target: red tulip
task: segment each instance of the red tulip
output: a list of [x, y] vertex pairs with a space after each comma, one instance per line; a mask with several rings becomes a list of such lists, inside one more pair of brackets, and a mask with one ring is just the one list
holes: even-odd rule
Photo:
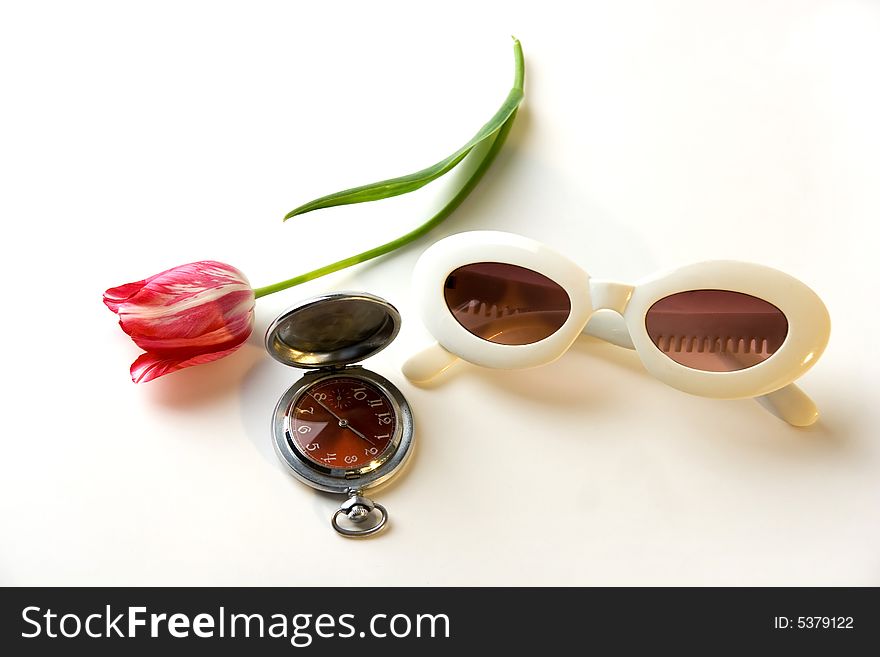
[[133, 362], [130, 369], [133, 382], [145, 382], [184, 368], [220, 359], [238, 349], [250, 335], [253, 326], [255, 295], [246, 277], [234, 267], [215, 261], [201, 261], [176, 267], [140, 281], [109, 289], [103, 295], [104, 304], [119, 316], [120, 326], [145, 353]]

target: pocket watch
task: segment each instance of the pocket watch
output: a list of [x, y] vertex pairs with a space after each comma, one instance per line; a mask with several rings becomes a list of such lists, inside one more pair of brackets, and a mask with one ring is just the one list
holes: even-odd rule
[[289, 309], [276, 318], [267, 330], [265, 345], [271, 356], [283, 364], [309, 370], [283, 394], [275, 408], [272, 420], [272, 438], [276, 454], [294, 477], [317, 490], [341, 494], [348, 497], [330, 519], [333, 530], [346, 537], [365, 537], [381, 531], [387, 525], [388, 515], [386, 508], [366, 497], [363, 491], [379, 486], [401, 471], [412, 451], [413, 421], [410, 407], [402, 393], [385, 378], [357, 364], [385, 348], [398, 334], [401, 322], [399, 312], [384, 299], [365, 293], [334, 293], [306, 300]]

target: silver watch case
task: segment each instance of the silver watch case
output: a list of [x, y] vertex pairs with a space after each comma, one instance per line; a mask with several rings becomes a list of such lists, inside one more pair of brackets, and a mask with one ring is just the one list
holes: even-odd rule
[[[277, 455], [293, 476], [308, 485], [323, 491], [346, 494], [380, 485], [401, 469], [410, 456], [414, 431], [411, 409], [401, 392], [388, 380], [356, 363], [383, 350], [398, 335], [401, 319], [395, 307], [383, 299], [366, 293], [335, 293], [308, 299], [290, 308], [273, 321], [266, 333], [265, 346], [272, 357], [286, 365], [310, 370], [284, 393], [275, 408], [272, 419], [273, 444]], [[397, 420], [395, 432], [384, 451], [369, 466], [358, 469], [324, 468], [315, 464], [304, 455], [290, 435], [290, 409], [307, 388], [326, 379], [341, 377], [362, 379], [378, 387], [390, 400]]]
[[[413, 436], [413, 421], [411, 409], [400, 391], [385, 378], [360, 366], [350, 366], [338, 370], [309, 372], [286, 391], [277, 404], [272, 419], [273, 444], [278, 457], [287, 467], [292, 475], [304, 483], [322, 491], [346, 494], [352, 491], [376, 487], [390, 478], [402, 468], [410, 456]], [[379, 388], [390, 399], [397, 422], [394, 433], [386, 448], [374, 461], [376, 465], [368, 469], [322, 468], [309, 460], [298, 447], [290, 433], [290, 410], [302, 393], [312, 385], [328, 379], [342, 377], [366, 380]]]

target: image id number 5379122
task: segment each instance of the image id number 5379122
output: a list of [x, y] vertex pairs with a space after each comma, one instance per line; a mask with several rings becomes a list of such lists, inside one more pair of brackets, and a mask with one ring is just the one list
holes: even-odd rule
[[774, 629], [854, 629], [854, 621], [852, 616], [839, 616], [835, 617], [819, 616], [802, 616], [794, 617], [778, 616], [774, 618]]

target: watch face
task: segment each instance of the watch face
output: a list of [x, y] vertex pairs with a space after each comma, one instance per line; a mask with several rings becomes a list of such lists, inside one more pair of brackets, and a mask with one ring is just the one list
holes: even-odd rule
[[396, 412], [387, 394], [372, 382], [357, 377], [345, 375], [323, 379], [305, 388], [297, 397], [288, 410], [288, 438], [294, 450], [310, 462], [325, 469], [337, 469], [367, 471], [380, 465], [383, 457], [390, 450], [397, 426]]

